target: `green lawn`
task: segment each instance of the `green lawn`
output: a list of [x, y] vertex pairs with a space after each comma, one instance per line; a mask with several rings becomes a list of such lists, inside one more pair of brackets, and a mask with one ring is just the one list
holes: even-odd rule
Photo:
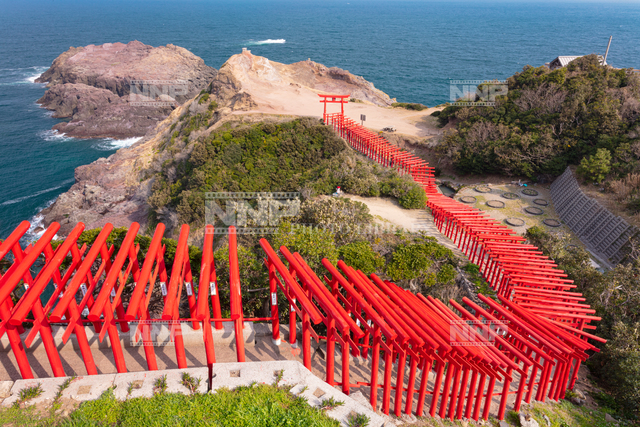
[[339, 422], [326, 416], [322, 410], [311, 407], [304, 398], [292, 395], [287, 388], [261, 384], [250, 387], [240, 387], [234, 390], [219, 389], [213, 394], [199, 394], [187, 395], [168, 393], [158, 393], [152, 398], [134, 398], [124, 401], [116, 400], [111, 389], [107, 391], [97, 400], [83, 403], [66, 418], [51, 412], [39, 413], [32, 407], [21, 408], [15, 407], [0, 410], [0, 425], [25, 426], [123, 426], [141, 427], [150, 426], [157, 427], [168, 426], [272, 427], [297, 426], [339, 427]]

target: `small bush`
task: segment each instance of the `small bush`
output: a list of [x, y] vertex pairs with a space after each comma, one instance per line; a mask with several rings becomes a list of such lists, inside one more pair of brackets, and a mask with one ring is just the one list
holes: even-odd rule
[[210, 94], [206, 92], [199, 98], [198, 103], [199, 105], [203, 104], [203, 103], [208, 101]]
[[183, 386], [184, 386], [189, 390], [191, 394], [193, 394], [197, 393], [197, 390], [202, 380], [201, 378], [196, 378], [192, 377], [189, 373], [185, 372], [182, 373], [182, 378], [181, 382]]
[[279, 248], [284, 245], [293, 253], [298, 251], [312, 269], [316, 269], [321, 267], [321, 259], [326, 258], [334, 265], [338, 259], [338, 252], [334, 240], [334, 235], [331, 231], [321, 228], [298, 226], [287, 222], [283, 222], [278, 229], [272, 240], [274, 248]]
[[419, 187], [415, 186], [410, 188], [407, 192], [398, 199], [399, 204], [406, 209], [421, 209], [425, 207], [427, 200], [426, 194], [424, 190]]
[[153, 390], [154, 394], [164, 394], [166, 391], [168, 386], [167, 383], [167, 377], [166, 375], [162, 375], [162, 376], [156, 379], [154, 383], [154, 386]]
[[392, 104], [392, 107], [397, 108], [402, 108], [410, 110], [421, 111], [428, 108], [428, 107], [422, 104], [416, 103], [399, 103], [397, 102]]

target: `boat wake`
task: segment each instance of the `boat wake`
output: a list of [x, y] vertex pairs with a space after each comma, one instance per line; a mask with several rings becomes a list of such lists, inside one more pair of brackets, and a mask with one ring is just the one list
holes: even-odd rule
[[271, 44], [282, 44], [286, 43], [286, 39], [266, 39], [268, 40], [256, 41], [251, 41], [245, 42], [245, 45], [250, 46], [262, 45]]

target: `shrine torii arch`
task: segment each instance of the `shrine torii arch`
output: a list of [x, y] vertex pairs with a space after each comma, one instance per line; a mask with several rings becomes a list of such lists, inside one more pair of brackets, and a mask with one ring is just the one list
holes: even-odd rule
[[341, 106], [341, 115], [344, 115], [344, 104], [349, 102], [347, 98], [349, 98], [350, 94], [345, 95], [325, 94], [318, 94], [319, 97], [324, 98], [319, 101], [324, 104], [323, 120], [326, 122], [327, 110], [327, 103], [339, 103]]

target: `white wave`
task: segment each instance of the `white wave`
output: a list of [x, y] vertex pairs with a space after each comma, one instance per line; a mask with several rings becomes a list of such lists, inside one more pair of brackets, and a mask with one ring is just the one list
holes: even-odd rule
[[46, 130], [38, 133], [38, 137], [39, 136], [46, 141], [52, 142], [52, 141], [56, 142], [69, 141], [75, 139], [72, 137], [70, 137], [63, 133], [61, 133], [56, 130]]
[[32, 67], [35, 71], [35, 72], [26, 77], [24, 81], [27, 82], [31, 83], [35, 83], [35, 80], [50, 67]]
[[103, 151], [108, 151], [121, 148], [128, 147], [134, 144], [142, 139], [142, 137], [133, 137], [131, 138], [122, 139], [104, 138], [99, 142], [93, 145], [93, 148]]
[[56, 190], [70, 183], [74, 182], [74, 179], [69, 179], [60, 184], [60, 185], [43, 190], [37, 192], [30, 195], [10, 200], [0, 203], [0, 206], [8, 205], [18, 203], [25, 200]]
[[10, 86], [26, 84], [35, 84], [35, 80], [45, 71], [49, 68], [47, 67], [35, 66], [33, 67], [22, 68], [12, 69], [4, 69], [8, 71], [3, 77], [4, 82], [0, 83], [0, 86]]
[[[44, 233], [46, 230], [44, 227], [44, 216], [40, 212], [53, 204], [57, 199], [57, 197], [47, 202], [45, 206], [37, 209], [38, 213], [32, 217], [29, 221], [32, 224], [21, 240], [27, 244], [36, 242]], [[57, 239], [59, 236], [56, 234], [52, 239]]]
[[246, 45], [251, 46], [257, 45], [274, 44], [282, 44], [286, 43], [286, 39], [266, 39], [268, 40], [256, 41], [249, 41], [245, 43]]

